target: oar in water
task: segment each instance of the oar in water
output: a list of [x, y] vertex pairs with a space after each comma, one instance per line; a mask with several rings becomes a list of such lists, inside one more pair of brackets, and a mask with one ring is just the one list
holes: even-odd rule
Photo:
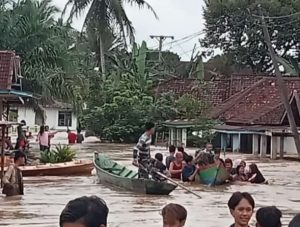
[[188, 188], [174, 180], [170, 178], [159, 172], [155, 172], [155, 173], [164, 178], [175, 184], [185, 190], [198, 197], [198, 198], [202, 198], [201, 196]]
[[[183, 185], [172, 179], [161, 173], [157, 171], [153, 171], [153, 172], [166, 179], [178, 186], [194, 195], [198, 197], [198, 198], [202, 198], [202, 197], [193, 191]], [[145, 167], [141, 166], [141, 168], [148, 172]], [[134, 166], [136, 166], [135, 164]]]
[[215, 177], [213, 183], [208, 186], [212, 187], [210, 186], [215, 186], [218, 175], [220, 168], [220, 164], [222, 163], [219, 163], [217, 167], [217, 169]]

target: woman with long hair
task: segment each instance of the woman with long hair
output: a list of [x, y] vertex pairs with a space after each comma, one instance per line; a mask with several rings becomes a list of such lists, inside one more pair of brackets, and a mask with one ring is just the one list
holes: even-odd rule
[[254, 163], [249, 166], [249, 177], [248, 181], [255, 184], [260, 184], [266, 182], [265, 178], [264, 177], [258, 168], [256, 164], [255, 165]]

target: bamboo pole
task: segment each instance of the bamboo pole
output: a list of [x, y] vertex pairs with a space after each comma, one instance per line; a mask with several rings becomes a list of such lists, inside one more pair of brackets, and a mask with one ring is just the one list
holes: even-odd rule
[[3, 124], [1, 128], [2, 132], [2, 136], [1, 151], [1, 188], [3, 187], [3, 183], [4, 169], [4, 156], [5, 140], [5, 134], [6, 126], [4, 125]]

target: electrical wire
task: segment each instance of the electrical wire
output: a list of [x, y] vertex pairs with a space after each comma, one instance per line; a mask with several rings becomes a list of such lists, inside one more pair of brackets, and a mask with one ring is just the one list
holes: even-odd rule
[[266, 19], [282, 19], [291, 17], [295, 16], [300, 15], [300, 12], [297, 12], [292, 14], [281, 16], [271, 16], [273, 17], [267, 16], [262, 16], [254, 14], [252, 14], [252, 16], [260, 18], [264, 17]]

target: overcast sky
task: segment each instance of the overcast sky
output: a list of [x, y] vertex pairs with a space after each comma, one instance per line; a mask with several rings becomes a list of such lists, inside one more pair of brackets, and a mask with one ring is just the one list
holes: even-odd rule
[[[202, 14], [203, 0], [190, 0], [186, 1], [180, 0], [149, 0], [146, 2], [150, 3], [155, 10], [159, 17], [157, 21], [151, 12], [146, 9], [139, 10], [138, 7], [126, 6], [126, 11], [129, 17], [132, 21], [136, 31], [136, 40], [139, 44], [143, 40], [147, 41], [148, 47], [158, 47], [158, 41], [150, 39], [149, 35], [170, 35], [175, 37], [175, 40], [179, 40], [183, 38], [202, 31], [204, 27], [204, 21]], [[166, 40], [163, 47], [164, 50], [168, 49], [177, 53], [185, 60], [189, 60], [195, 43], [199, 47], [199, 43], [198, 40], [200, 36], [193, 35], [191, 40], [187, 39], [171, 44], [172, 40]], [[82, 17], [75, 20], [73, 26], [78, 29], [81, 29], [84, 18], [84, 14]], [[67, 0], [53, 0], [54, 4], [62, 10]], [[200, 50], [198, 47], [197, 50]]]

